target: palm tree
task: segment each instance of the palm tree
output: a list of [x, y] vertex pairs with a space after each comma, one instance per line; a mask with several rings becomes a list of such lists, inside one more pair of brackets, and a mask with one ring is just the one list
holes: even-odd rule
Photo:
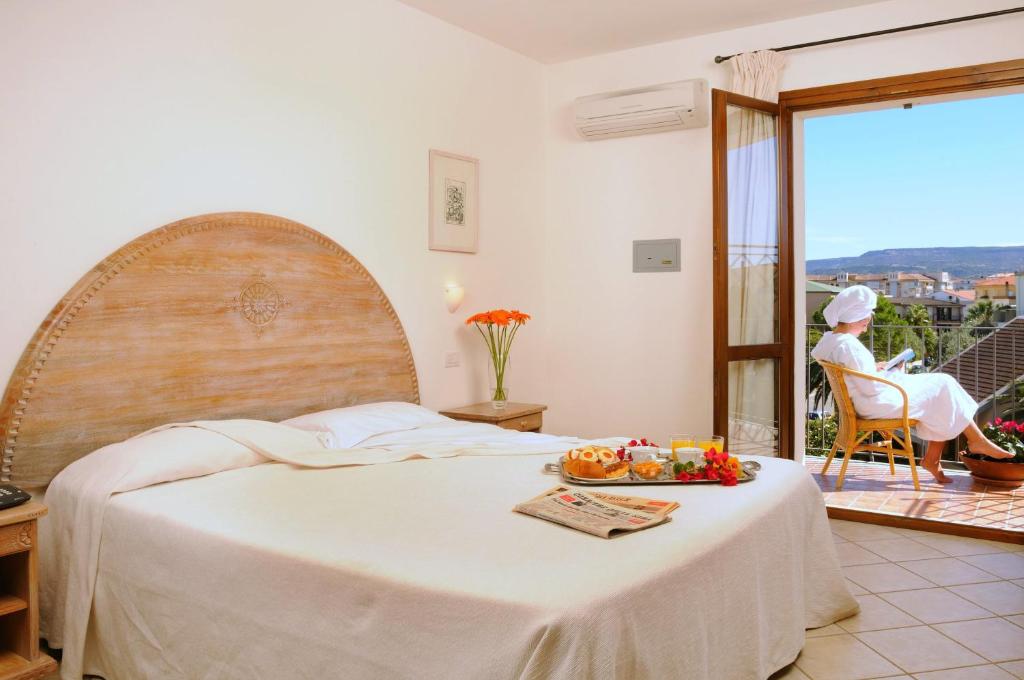
[[994, 322], [993, 318], [996, 311], [994, 303], [991, 300], [985, 299], [979, 301], [968, 310], [965, 321], [969, 326], [991, 326]]
[[924, 356], [918, 357], [923, 360], [930, 358], [935, 360], [937, 352], [938, 337], [936, 332], [931, 326], [931, 321], [927, 310], [923, 305], [917, 304], [909, 307], [906, 314], [905, 319], [910, 326], [915, 328], [915, 333], [919, 336], [923, 343], [924, 347]]
[[999, 323], [996, 317], [1001, 313], [1012, 308], [1009, 304], [995, 304], [992, 300], [984, 299], [975, 304], [967, 313], [966, 322], [968, 325], [981, 326], [992, 326]]

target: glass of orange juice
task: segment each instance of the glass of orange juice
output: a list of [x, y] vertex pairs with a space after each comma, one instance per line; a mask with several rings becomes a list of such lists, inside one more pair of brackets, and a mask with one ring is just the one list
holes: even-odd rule
[[694, 435], [688, 434], [674, 434], [670, 436], [671, 459], [674, 461], [678, 461], [677, 450], [681, 448], [695, 448], [697, 439]]
[[724, 437], [715, 435], [716, 436], [705, 437], [701, 437], [697, 443], [697, 447], [700, 448], [706, 452], [713, 448], [719, 453], [724, 452]]

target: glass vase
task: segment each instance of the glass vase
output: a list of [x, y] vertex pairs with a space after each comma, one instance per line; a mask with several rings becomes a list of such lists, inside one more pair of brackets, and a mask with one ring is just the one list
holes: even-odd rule
[[509, 392], [508, 379], [510, 366], [509, 353], [498, 353], [488, 359], [488, 394], [491, 400], [492, 406], [495, 410], [505, 409], [509, 400]]

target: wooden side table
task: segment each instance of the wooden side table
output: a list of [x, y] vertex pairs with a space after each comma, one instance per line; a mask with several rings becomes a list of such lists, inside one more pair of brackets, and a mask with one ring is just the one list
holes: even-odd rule
[[48, 509], [42, 504], [32, 500], [21, 505], [0, 511], [0, 680], [37, 680], [57, 670], [57, 662], [39, 650], [38, 582], [37, 577], [37, 519], [45, 515]]
[[516, 403], [509, 402], [504, 409], [494, 409], [490, 401], [443, 411], [439, 414], [458, 420], [489, 423], [503, 428], [521, 431], [540, 432], [542, 427], [543, 411], [547, 410], [547, 405]]

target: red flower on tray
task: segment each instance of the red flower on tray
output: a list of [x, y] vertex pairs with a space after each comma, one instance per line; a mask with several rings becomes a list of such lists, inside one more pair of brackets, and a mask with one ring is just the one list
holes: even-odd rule
[[723, 486], [736, 486], [742, 468], [738, 459], [730, 456], [724, 451], [720, 453], [712, 447], [704, 454], [705, 462], [703, 466], [695, 466], [692, 462], [684, 465], [678, 464], [676, 479], [685, 482], [699, 480], [719, 481]]

